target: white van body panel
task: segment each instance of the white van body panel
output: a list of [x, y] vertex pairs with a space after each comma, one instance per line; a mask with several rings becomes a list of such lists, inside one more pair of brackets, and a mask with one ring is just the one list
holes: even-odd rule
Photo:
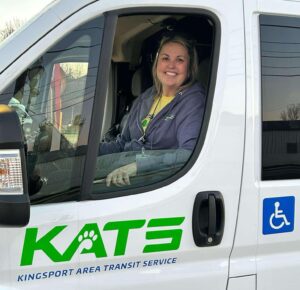
[[[297, 197], [300, 193], [299, 184], [299, 180], [280, 180], [259, 182], [259, 220], [258, 235], [257, 268], [257, 289], [260, 290], [268, 288], [270, 284], [274, 290], [285, 288], [295, 290], [299, 288], [300, 266], [299, 260], [300, 256], [300, 235], [298, 219], [298, 213], [300, 202]], [[265, 198], [272, 197], [283, 197], [286, 196], [295, 196], [295, 227], [293, 233], [284, 233], [280, 235], [266, 235], [262, 235], [263, 215], [263, 202]], [[296, 1], [260, 1], [260, 6], [261, 12], [271, 14], [291, 17], [295, 16], [299, 17], [300, 11], [300, 3]], [[256, 128], [256, 139], [260, 135], [260, 131]], [[258, 150], [255, 155], [255, 160], [259, 159]], [[259, 165], [254, 171], [259, 172]], [[261, 95], [257, 94], [257, 102]]]
[[[184, 8], [190, 11], [209, 12], [219, 20], [221, 29], [218, 66], [211, 113], [203, 147], [196, 161], [187, 173], [172, 183], [150, 191], [115, 198], [39, 205], [32, 206], [30, 222], [26, 228], [10, 229], [0, 227], [0, 289], [51, 289], [56, 288], [73, 289], [146, 289], [166, 289], [261, 290], [299, 290], [300, 268], [300, 231], [298, 221], [299, 200], [295, 197], [295, 228], [294, 232], [275, 235], [263, 235], [263, 203], [266, 198], [300, 195], [299, 180], [284, 180], [262, 181], [262, 119], [260, 26], [259, 15], [300, 16], [300, 1], [276, 0], [234, 0], [229, 3], [219, 0], [198, 0], [194, 1], [170, 0], [142, 0], [137, 2], [132, 0], [105, 0], [101, 1], [79, 0], [53, 1], [45, 10], [18, 33], [0, 46], [0, 90], [4, 89], [31, 64], [76, 27], [107, 12], [122, 11], [131, 8]], [[82, 254], [82, 250], [93, 247], [93, 232], [88, 232], [79, 248], [68, 262], [54, 262], [42, 251], [35, 251], [32, 265], [21, 266], [21, 260], [25, 235], [27, 229], [37, 229], [40, 240], [57, 227], [66, 227], [50, 242], [61, 254], [68, 248], [78, 233], [87, 225], [98, 226], [108, 257], [97, 258], [92, 254]], [[193, 241], [192, 225], [194, 200], [197, 193], [206, 191], [217, 191], [222, 193], [225, 206], [225, 229], [221, 244], [214, 247], [197, 247]], [[157, 218], [179, 217], [184, 217], [182, 228], [183, 232], [180, 248], [176, 251], [145, 254], [142, 249], [150, 241], [145, 238], [149, 229], [149, 220]], [[115, 255], [119, 234], [103, 229], [109, 222], [145, 220], [145, 226], [130, 231], [124, 255]], [[168, 265], [153, 266], [154, 261], [167, 261], [171, 261]], [[135, 265], [128, 269], [118, 269], [122, 263]], [[98, 266], [102, 270], [95, 273]]]
[[252, 275], [248, 276], [244, 276], [240, 277], [232, 278], [229, 279], [228, 286], [227, 290], [241, 290], [239, 289], [248, 290], [255, 290], [256, 288], [256, 277], [255, 275]]
[[[37, 23], [46, 17], [52, 18], [53, 13], [58, 16], [44, 29], [49, 32], [40, 41], [36, 42], [38, 31], [31, 36], [30, 26], [24, 32], [24, 38], [28, 38], [28, 49], [19, 59], [15, 53], [3, 66], [11, 64], [0, 76], [1, 88], [6, 86], [40, 55], [56, 42], [73, 29], [75, 22], [76, 26], [107, 11], [133, 7], [183, 7], [193, 9], [204, 9], [216, 14], [221, 23], [222, 31], [218, 73], [213, 106], [205, 142], [197, 162], [187, 174], [172, 184], [150, 192], [115, 199], [32, 206], [30, 223], [27, 228], [38, 228], [40, 237], [55, 226], [68, 225], [59, 238], [53, 242], [62, 252], [86, 223], [98, 223], [108, 255], [104, 260], [98, 260], [92, 255], [80, 255], [78, 251], [70, 263], [56, 264], [41, 252], [35, 254], [33, 267], [20, 267], [20, 263], [25, 229], [1, 229], [1, 236], [7, 236], [11, 246], [8, 253], [1, 254], [1, 286], [22, 289], [56, 288], [63, 284], [65, 289], [98, 289], [100, 284], [102, 289], [167, 289], [198, 289], [200, 284], [205, 289], [226, 290], [229, 266], [229, 256], [232, 248], [237, 216], [242, 170], [244, 135], [245, 85], [242, 1], [236, 0], [229, 6], [221, 1], [197, 1], [182, 4], [182, 1], [147, 1], [143, 0], [138, 2], [122, 0], [118, 1], [98, 1], [87, 6], [72, 15], [56, 27], [51, 29], [67, 16], [67, 12], [60, 8], [61, 14], [56, 11], [54, 5]], [[132, 233], [127, 243], [126, 256], [121, 258], [113, 257], [116, 235], [110, 232], [102, 232], [103, 225], [112, 221], [178, 216], [185, 216], [183, 237], [180, 252], [144, 256], [140, 256], [141, 250], [145, 243], [145, 228]], [[196, 247], [193, 241], [191, 224], [194, 197], [197, 193], [210, 190], [220, 191], [225, 199], [226, 220], [223, 241], [218, 247], [206, 248]], [[165, 259], [170, 257], [176, 258], [177, 264], [172, 265], [172, 272], [166, 267], [133, 269], [126, 271], [116, 271], [98, 274], [91, 279], [91, 275], [79, 275], [49, 279], [36, 279], [32, 281], [23, 281], [28, 273], [35, 273], [92, 267], [138, 260]], [[72, 8], [72, 13], [89, 1], [78, 1]], [[0, 248], [7, 248], [7, 240], [0, 239]], [[3, 47], [0, 54], [7, 53], [7, 48]], [[14, 45], [19, 40], [13, 39], [10, 45]]]
[[61, 22], [67, 18], [78, 10], [87, 5], [95, 1], [96, 0], [74, 1], [64, 0], [66, 1], [54, 1], [49, 4], [37, 15], [18, 31], [12, 35], [5, 41], [0, 45], [1, 55], [5, 55], [5, 58], [1, 58], [0, 63], [1, 68], [0, 73], [1, 74], [5, 68], [9, 66], [14, 60], [22, 54], [41, 38], [46, 35], [56, 26]]
[[268, 1], [262, 0], [258, 0], [258, 8], [260, 13], [268, 13], [273, 14], [294, 16], [298, 16], [300, 11], [299, 8], [299, 1], [281, 0]]
[[[246, 74], [247, 78], [246, 101], [246, 123], [245, 146], [243, 173], [243, 178], [241, 191], [241, 195], [234, 246], [230, 261], [230, 277], [239, 277], [245, 275], [255, 274], [257, 270], [257, 262], [256, 258], [257, 250], [258, 217], [260, 216], [259, 201], [259, 186], [261, 162], [260, 159], [261, 151], [260, 147], [261, 141], [260, 133], [261, 123], [260, 116], [261, 118], [260, 91], [260, 53], [259, 34], [258, 7], [256, 1], [244, 1], [245, 32], [246, 42]], [[255, 11], [252, 15], [249, 10]]]
[[[230, 275], [232, 277], [251, 273], [257, 273], [257, 289], [299, 289], [299, 243], [300, 235], [297, 226], [297, 216], [295, 220], [295, 230], [291, 233], [286, 233], [274, 235], [263, 235], [263, 205], [264, 199], [272, 197], [297, 196], [299, 192], [299, 181], [295, 180], [261, 181], [261, 159], [262, 153], [261, 146], [262, 142], [261, 137], [262, 128], [261, 124], [262, 116], [261, 93], [261, 64], [259, 14], [299, 17], [300, 9], [299, 1], [262, 1], [256, 2], [244, 1], [246, 48], [247, 96], [247, 111], [245, 153], [242, 189], [238, 222], [234, 248], [231, 258]], [[299, 200], [295, 198], [295, 211], [296, 217], [299, 206]]]

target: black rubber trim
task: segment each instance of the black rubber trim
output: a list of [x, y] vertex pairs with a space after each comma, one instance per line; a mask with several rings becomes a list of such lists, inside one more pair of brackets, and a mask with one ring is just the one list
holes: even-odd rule
[[117, 21], [117, 15], [105, 15], [104, 34], [103, 33], [102, 45], [97, 75], [98, 75], [96, 86], [95, 96], [92, 113], [87, 150], [85, 166], [82, 182], [80, 199], [82, 200], [89, 199], [96, 168], [96, 157], [98, 152], [104, 113], [105, 107], [105, 99], [109, 79], [109, 75], [114, 37]]
[[27, 225], [29, 221], [30, 217], [30, 204], [29, 199], [27, 195], [23, 194], [24, 195], [4, 196], [0, 196], [0, 228], [7, 227], [23, 227]]

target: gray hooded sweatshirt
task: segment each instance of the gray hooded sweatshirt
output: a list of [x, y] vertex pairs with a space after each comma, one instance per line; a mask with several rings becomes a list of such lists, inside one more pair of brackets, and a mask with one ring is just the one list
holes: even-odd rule
[[177, 166], [186, 162], [194, 148], [200, 132], [205, 108], [205, 92], [202, 86], [197, 83], [177, 93], [174, 99], [157, 114], [149, 124], [145, 132], [143, 130], [140, 124], [149, 112], [154, 100], [156, 93], [154, 87], [149, 88], [137, 98], [132, 107], [129, 114], [126, 126], [124, 128], [122, 133], [117, 137], [116, 141], [100, 144], [99, 155], [103, 155], [120, 152], [134, 151], [137, 152], [135, 160], [137, 164], [137, 168], [138, 174], [156, 170], [163, 170], [173, 166]]

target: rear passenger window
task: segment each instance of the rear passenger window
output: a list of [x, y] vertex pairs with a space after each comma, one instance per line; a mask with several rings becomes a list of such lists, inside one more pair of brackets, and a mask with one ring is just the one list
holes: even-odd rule
[[300, 74], [300, 18], [272, 16], [260, 16], [261, 56], [261, 69], [262, 119], [262, 180], [289, 179], [300, 178]]

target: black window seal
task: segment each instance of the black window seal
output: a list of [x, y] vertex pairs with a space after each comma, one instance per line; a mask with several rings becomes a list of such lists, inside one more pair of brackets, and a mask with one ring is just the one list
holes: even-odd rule
[[[210, 118], [216, 82], [221, 40], [221, 24], [219, 18], [212, 12], [204, 9], [164, 7], [139, 7], [137, 8], [128, 8], [106, 12], [104, 15], [108, 18], [105, 24], [103, 40], [104, 45], [101, 52], [97, 83], [96, 88], [95, 99], [92, 114], [89, 140], [81, 190], [81, 196], [80, 200], [98, 200], [114, 198], [144, 193], [150, 191], [169, 185], [186, 174], [192, 167], [195, 163], [201, 151], [205, 140]], [[212, 60], [210, 75], [207, 92], [206, 106], [201, 131], [194, 150], [188, 162], [175, 174], [161, 181], [148, 185], [142, 186], [132, 189], [124, 189], [103, 193], [92, 193], [93, 182], [96, 168], [96, 162], [103, 119], [105, 96], [108, 86], [109, 67], [112, 53], [112, 49], [115, 36], [115, 30], [119, 16], [141, 14], [151, 14], [175, 14], [198, 15], [205, 16], [213, 22], [214, 26], [214, 34], [211, 60]], [[101, 112], [95, 109], [100, 108]], [[107, 27], [108, 24], [112, 26]]]
[[96, 158], [98, 151], [105, 107], [105, 98], [108, 86], [110, 65], [111, 65], [111, 57], [116, 26], [118, 20], [117, 15], [108, 15], [104, 13], [105, 20], [104, 23], [104, 33], [102, 38], [102, 42], [98, 68], [95, 95], [92, 111], [91, 121], [90, 125], [86, 157], [80, 192], [80, 200], [84, 200], [89, 199], [95, 173], [96, 165]]

